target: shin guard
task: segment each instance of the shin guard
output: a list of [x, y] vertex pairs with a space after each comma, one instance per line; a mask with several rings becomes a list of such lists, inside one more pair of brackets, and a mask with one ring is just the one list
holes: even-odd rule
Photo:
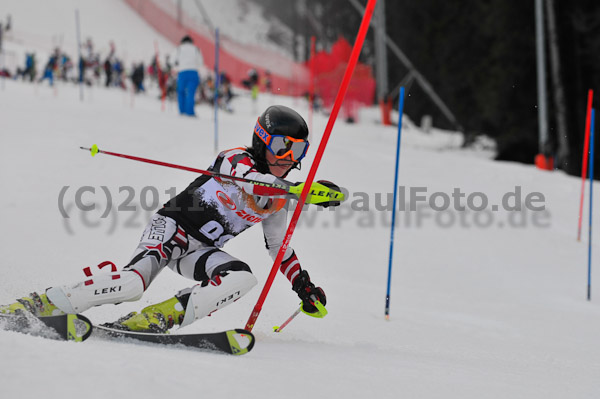
[[113, 273], [94, 276], [90, 279], [73, 285], [66, 285], [49, 288], [46, 292], [47, 296], [53, 304], [66, 313], [79, 313], [95, 306], [111, 303], [115, 304], [123, 302], [134, 301], [140, 299], [144, 291], [144, 284], [141, 278], [137, 273], [130, 271], [122, 271], [117, 273]]
[[212, 313], [232, 303], [250, 291], [257, 283], [257, 281], [253, 274], [247, 271], [230, 271], [224, 276], [217, 276], [210, 280], [208, 284], [198, 285], [194, 286], [191, 290], [189, 300], [185, 310], [185, 315], [181, 327], [188, 325], [195, 321]]

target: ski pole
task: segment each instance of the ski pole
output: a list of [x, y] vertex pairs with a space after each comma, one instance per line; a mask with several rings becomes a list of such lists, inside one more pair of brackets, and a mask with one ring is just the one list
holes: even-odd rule
[[[295, 185], [291, 183], [284, 184], [276, 183], [268, 183], [250, 179], [223, 174], [159, 161], [123, 154], [101, 150], [94, 144], [91, 148], [83, 147], [79, 148], [90, 152], [94, 156], [99, 153], [128, 159], [162, 166], [189, 171], [214, 177], [249, 183], [262, 188], [264, 190], [255, 190], [255, 195], [286, 195], [295, 197], [299, 197], [305, 185]], [[310, 199], [306, 203], [315, 204], [321, 204], [333, 201], [337, 201], [341, 202], [345, 200], [345, 195], [341, 192], [337, 191], [317, 182], [310, 185]]]
[[299, 308], [280, 326], [274, 326], [274, 332], [279, 332], [288, 324], [300, 313], [304, 313], [309, 316], [317, 318], [322, 318], [326, 316], [328, 312], [324, 305], [313, 295], [311, 298], [310, 303], [318, 309], [312, 313], [306, 312], [303, 308], [303, 304], [301, 303]]
[[281, 326], [274, 326], [274, 332], [279, 332], [293, 320], [297, 315], [301, 313], [301, 305]]
[[284, 194], [282, 195], [291, 194], [290, 187], [282, 184], [274, 183], [267, 183], [245, 178], [237, 177], [214, 172], [163, 162], [144, 158], [123, 154], [101, 150], [94, 144], [91, 148], [81, 147], [80, 148], [91, 152], [92, 156], [94, 156], [98, 153], [119, 157], [142, 162], [179, 169], [202, 174], [214, 177], [222, 178], [249, 183], [271, 189], [271, 194]]

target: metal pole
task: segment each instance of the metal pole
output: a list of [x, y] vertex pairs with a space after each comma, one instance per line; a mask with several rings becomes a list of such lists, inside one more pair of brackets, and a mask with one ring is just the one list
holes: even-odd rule
[[561, 65], [555, 8], [554, 4], [554, 0], [546, 0], [546, 8], [548, 19], [548, 34], [551, 65], [551, 73], [556, 111], [557, 133], [558, 150], [557, 153], [557, 166], [563, 168], [567, 166], [570, 153], [567, 124], [565, 91], [561, 71]]
[[214, 150], [216, 154], [218, 151], [218, 111], [219, 105], [218, 107], [219, 86], [220, 82], [219, 65], [219, 31], [218, 27], [215, 31], [215, 74], [214, 97]]
[[215, 29], [210, 18], [208, 14], [202, 5], [201, 1], [199, 0], [194, 0], [197, 7], [202, 15], [203, 20], [211, 32], [215, 31]]
[[[456, 118], [440, 97], [437, 95], [432, 86], [414, 66], [408, 58], [389, 36], [386, 33], [386, 43], [394, 55], [398, 58], [414, 77], [420, 86], [437, 106], [447, 119], [460, 131], [462, 131], [462, 127], [458, 122]], [[362, 14], [364, 11], [364, 7], [356, 0], [349, 0], [350, 2], [357, 11]]]
[[77, 39], [78, 53], [78, 58], [77, 67], [80, 77], [79, 76], [80, 101], [84, 101], [83, 82], [84, 78], [83, 73], [80, 69], [80, 63], [82, 62], [81, 47], [80, 21], [79, 14], [79, 10], [77, 9], [75, 10], [76, 30]]
[[177, 0], [177, 22], [179, 27], [183, 26], [182, 25], [182, 0]]
[[2, 23], [0, 23], [0, 73], [2, 76], [2, 90], [4, 90], [5, 86], [5, 77], [4, 73], [5, 63], [3, 48], [3, 36], [4, 28]]
[[388, 80], [387, 59], [386, 40], [385, 17], [385, 0], [379, 0], [375, 12], [375, 44], [376, 74], [377, 96], [379, 101], [385, 101], [385, 98], [388, 92]]
[[546, 82], [545, 53], [544, 20], [542, 0], [535, 0], [536, 34], [536, 46], [537, 72], [538, 94], [538, 110], [539, 144], [539, 153], [547, 156], [547, 103], [546, 99], [547, 95]]

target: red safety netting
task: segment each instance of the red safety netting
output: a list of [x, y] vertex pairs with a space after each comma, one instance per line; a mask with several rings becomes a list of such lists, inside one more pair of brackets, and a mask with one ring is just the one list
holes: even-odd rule
[[[248, 78], [248, 71], [255, 68], [262, 80], [260, 87], [264, 91], [264, 79], [266, 72], [270, 72], [273, 93], [291, 95], [302, 95], [308, 91], [309, 77], [309, 72], [306, 66], [291, 60], [282, 55], [257, 46], [241, 45], [221, 35], [220, 42], [219, 69], [227, 74], [234, 85], [240, 86], [242, 81]], [[214, 70], [215, 56], [214, 33], [192, 21], [184, 19], [183, 24], [178, 24], [175, 7], [169, 2], [151, 1], [123, 0], [150, 25], [175, 45], [178, 45], [183, 36], [190, 35], [202, 53], [206, 67]]]
[[[331, 52], [317, 52], [314, 58], [305, 64], [295, 62], [282, 55], [257, 46], [242, 45], [222, 36], [220, 58], [220, 70], [225, 72], [236, 86], [240, 86], [242, 81], [248, 78], [248, 70], [255, 69], [263, 79], [268, 70], [270, 74], [274, 93], [288, 95], [306, 95], [309, 90], [309, 69], [314, 62], [315, 83], [315, 94], [322, 99], [324, 108], [331, 108], [340, 84], [352, 49], [349, 43], [341, 37], [332, 47]], [[184, 19], [182, 26], [178, 23], [175, 9], [170, 2], [127, 0], [123, 0], [155, 29], [177, 46], [183, 36], [190, 35], [202, 53], [207, 68], [213, 69], [215, 60], [214, 32]], [[358, 108], [362, 105], [371, 105], [374, 99], [376, 83], [370, 67], [364, 64], [358, 63], [350, 82], [343, 106], [344, 117], [356, 119]], [[264, 81], [259, 87], [264, 91]]]
[[[332, 47], [331, 52], [327, 53], [326, 51], [317, 52], [314, 58], [307, 63], [308, 68], [314, 68], [315, 78], [315, 95], [321, 98], [325, 107], [330, 107], [333, 103], [347, 64], [352, 48], [348, 42], [341, 37]], [[352, 76], [344, 102], [344, 113], [347, 118], [350, 117], [356, 120], [356, 112], [361, 105], [372, 105], [375, 93], [376, 83], [372, 73], [371, 67], [364, 64], [358, 63]]]

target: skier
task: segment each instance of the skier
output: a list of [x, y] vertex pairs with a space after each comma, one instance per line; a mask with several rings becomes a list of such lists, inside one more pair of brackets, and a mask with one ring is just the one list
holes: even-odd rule
[[[264, 186], [203, 175], [195, 180], [154, 215], [146, 228], [130, 262], [120, 272], [112, 262], [100, 263], [99, 268], [110, 266], [112, 271], [95, 275], [88, 267], [84, 269], [87, 279], [76, 284], [51, 287], [43, 294], [33, 293], [10, 305], [0, 306], [0, 313], [29, 311], [38, 316], [68, 313], [80, 313], [94, 306], [140, 300], [144, 292], [161, 271], [166, 267], [200, 284], [182, 290], [169, 299], [142, 309], [140, 313], [133, 312], [108, 325], [114, 328], [135, 331], [165, 332], [174, 325], [185, 326], [235, 301], [248, 292], [257, 282], [248, 264], [221, 250], [225, 243], [253, 225], [261, 223], [268, 252], [274, 260], [284, 240], [287, 215], [287, 201], [285, 197], [269, 195]], [[293, 168], [298, 168], [309, 147], [307, 125], [301, 116], [293, 110], [284, 106], [276, 105], [267, 108], [258, 119], [254, 129], [251, 147], [230, 149], [220, 153], [209, 169], [214, 172], [269, 183], [289, 184], [283, 180]], [[302, 269], [294, 250], [288, 246], [279, 270], [285, 275], [302, 301], [302, 309], [308, 313], [317, 313], [316, 300], [326, 305], [326, 296], [323, 289], [313, 284], [306, 270]], [[329, 182], [322, 182], [337, 191], [340, 188]], [[321, 206], [337, 206], [340, 202], [328, 202]]]
[[177, 87], [179, 110], [181, 115], [195, 116], [194, 108], [196, 91], [200, 83], [200, 77], [198, 71], [203, 65], [204, 61], [202, 55], [196, 46], [195, 46], [191, 37], [187, 35], [181, 39], [181, 43], [177, 48], [173, 56], [174, 63], [178, 70]]

